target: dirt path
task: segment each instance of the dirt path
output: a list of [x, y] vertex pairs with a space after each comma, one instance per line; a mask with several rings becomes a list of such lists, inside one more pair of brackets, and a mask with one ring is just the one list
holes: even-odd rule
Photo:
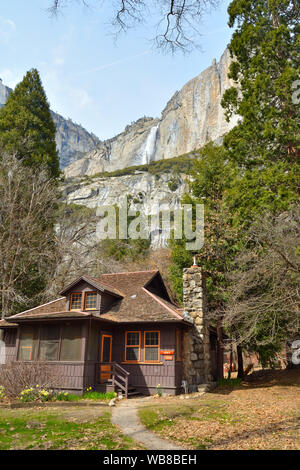
[[147, 430], [140, 422], [138, 416], [138, 408], [141, 406], [149, 406], [149, 400], [140, 398], [141, 399], [135, 399], [125, 400], [113, 408], [111, 421], [114, 425], [118, 426], [122, 433], [132, 438], [144, 446], [148, 450], [184, 450], [184, 448], [171, 442], [168, 440], [160, 438], [155, 434]]

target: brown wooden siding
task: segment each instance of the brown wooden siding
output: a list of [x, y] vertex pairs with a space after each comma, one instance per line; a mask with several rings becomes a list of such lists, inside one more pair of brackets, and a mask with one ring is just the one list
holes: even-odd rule
[[12, 329], [8, 329], [4, 332], [4, 336], [3, 338], [5, 345], [5, 363], [9, 363], [15, 360], [16, 358], [16, 346], [17, 334], [17, 330], [18, 329], [14, 328]]
[[100, 312], [102, 313], [109, 308], [109, 307], [112, 303], [116, 302], [116, 297], [106, 293], [102, 293], [100, 297], [101, 297], [100, 304]]
[[[176, 326], [172, 325], [146, 325], [142, 327], [135, 324], [130, 324], [126, 326], [120, 326], [113, 335], [113, 360], [121, 364], [123, 368], [130, 373], [129, 380], [130, 385], [144, 390], [143, 393], [147, 391], [155, 394], [158, 383], [168, 393], [178, 392], [181, 386], [182, 376], [182, 368], [181, 363], [175, 361], [176, 343]], [[172, 356], [172, 360], [166, 360], [166, 356], [160, 354], [160, 363], [142, 363], [132, 364], [124, 361], [125, 345], [125, 331], [139, 331], [143, 332], [153, 330], [160, 330], [160, 350], [174, 351], [174, 355]], [[144, 341], [142, 333], [142, 338], [141, 342], [142, 348], [142, 359], [144, 354], [143, 347]]]
[[[61, 389], [65, 390], [82, 391], [89, 387], [96, 387], [99, 377], [99, 367], [101, 346], [101, 339], [103, 334], [111, 334], [113, 339], [112, 344], [112, 360], [120, 364], [126, 370], [130, 373], [129, 380], [129, 384], [135, 387], [145, 394], [152, 394], [156, 393], [158, 383], [164, 392], [174, 394], [180, 392], [182, 379], [182, 363], [176, 361], [176, 330], [180, 327], [173, 324], [165, 325], [149, 324], [142, 326], [138, 326], [134, 324], [110, 326], [104, 325], [97, 321], [87, 321], [83, 324], [82, 333], [82, 361], [76, 362], [69, 361], [67, 362], [60, 361], [46, 362], [61, 376]], [[155, 331], [160, 330], [160, 350], [173, 351], [172, 360], [166, 360], [165, 356], [161, 354], [160, 359], [160, 363], [142, 363], [132, 364], [124, 362], [125, 344], [125, 331], [142, 331], [142, 351], [143, 349], [143, 331]], [[7, 360], [10, 362], [16, 360], [18, 347], [19, 327], [14, 331], [15, 339], [15, 344], [9, 339], [8, 334], [13, 334], [6, 329], [5, 336], [7, 342]], [[89, 333], [93, 329], [97, 329], [98, 334], [97, 349], [95, 356], [97, 360], [88, 360], [88, 351]]]
[[84, 281], [83, 281], [74, 286], [67, 295], [66, 310], [70, 310], [70, 302], [71, 294], [77, 292], [75, 293], [80, 293], [93, 292], [97, 291], [98, 295], [97, 296], [97, 302], [96, 311], [100, 311], [100, 303], [101, 301], [100, 296], [100, 292], [92, 286], [86, 282]]

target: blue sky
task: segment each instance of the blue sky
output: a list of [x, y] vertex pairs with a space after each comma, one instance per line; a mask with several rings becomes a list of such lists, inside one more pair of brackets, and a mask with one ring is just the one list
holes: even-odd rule
[[200, 29], [202, 36], [200, 40], [202, 51], [195, 51], [187, 55], [165, 55], [153, 49], [150, 40], [154, 35], [150, 25], [144, 25], [123, 35], [115, 42], [108, 24], [110, 9], [101, 9], [94, 0], [93, 9], [85, 9], [76, 2], [72, 3], [56, 18], [51, 17], [47, 10], [51, 0], [11, 0], [0, 3], [0, 76], [6, 85], [14, 87], [31, 67], [36, 67], [39, 71], [52, 109], [65, 117], [69, 117], [102, 139], [112, 137], [123, 130], [126, 125], [143, 116], [158, 117], [173, 93], [211, 64], [213, 58], [219, 59], [230, 39], [232, 32], [227, 25], [227, 8], [229, 1], [223, 0], [219, 9], [204, 17]]

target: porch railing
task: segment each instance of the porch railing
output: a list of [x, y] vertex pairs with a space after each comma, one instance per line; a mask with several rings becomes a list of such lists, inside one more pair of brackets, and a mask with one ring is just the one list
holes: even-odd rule
[[[103, 362], [95, 364], [96, 369], [95, 371], [96, 383], [101, 383], [101, 374], [109, 375], [110, 379], [107, 381], [115, 388], [113, 389], [119, 388], [124, 392], [125, 398], [128, 398], [128, 394], [129, 378], [130, 373], [127, 371], [116, 362]], [[109, 366], [109, 368], [101, 371], [101, 366]]]

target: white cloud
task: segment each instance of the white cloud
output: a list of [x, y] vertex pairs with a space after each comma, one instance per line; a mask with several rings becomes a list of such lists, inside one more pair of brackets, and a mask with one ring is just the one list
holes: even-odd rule
[[69, 26], [66, 32], [61, 36], [60, 37], [57, 43], [56, 47], [53, 48], [51, 52], [53, 65], [56, 66], [63, 66], [65, 63], [65, 58], [67, 54], [69, 46], [72, 45], [73, 33], [74, 35], [75, 28], [73, 25], [69, 25]]
[[87, 91], [83, 88], [70, 85], [65, 79], [64, 70], [54, 64], [45, 64], [45, 66], [41, 67], [41, 77], [51, 105], [53, 110], [61, 114], [67, 114], [64, 110], [68, 109], [72, 111], [72, 113], [76, 114], [76, 110], [87, 108], [93, 102]]
[[57, 66], [61, 66], [65, 64], [65, 52], [63, 47], [62, 46], [58, 46], [52, 50], [53, 64], [53, 65]]
[[6, 26], [7, 24], [9, 28], [10, 27], [11, 30], [16, 31], [16, 26], [14, 22], [12, 20], [8, 19], [4, 19], [3, 21]]
[[92, 100], [87, 91], [83, 89], [71, 89], [70, 92], [70, 96], [72, 101], [72, 103], [74, 99], [76, 103], [77, 102], [80, 108], [85, 108], [90, 104], [92, 103]]
[[147, 55], [151, 52], [150, 49], [149, 49], [137, 54], [132, 56], [128, 56], [110, 63], [104, 64], [89, 70], [85, 70], [81, 72], [78, 73], [78, 75], [84, 74], [88, 74], [99, 71], [102, 71], [109, 68], [116, 66], [143, 56]]
[[13, 20], [1, 17], [0, 18], [0, 42], [6, 44], [10, 42], [13, 36], [16, 31], [16, 25]]
[[19, 83], [22, 79], [24, 74], [22, 72], [16, 71], [11, 70], [11, 69], [6, 68], [4, 69], [0, 69], [0, 78], [2, 78], [4, 85], [14, 88], [18, 82]]

